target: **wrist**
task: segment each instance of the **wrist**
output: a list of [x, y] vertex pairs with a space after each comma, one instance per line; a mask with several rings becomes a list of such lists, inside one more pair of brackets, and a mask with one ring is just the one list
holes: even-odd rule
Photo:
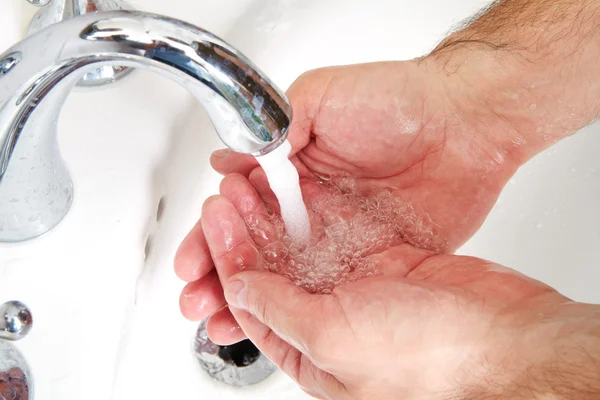
[[504, 0], [463, 30], [448, 37], [429, 55], [421, 60], [430, 68], [444, 76], [449, 96], [466, 109], [475, 109], [475, 118], [483, 116], [487, 121], [481, 127], [490, 140], [495, 141], [506, 154], [522, 163], [559, 140], [575, 132], [599, 116], [600, 104], [600, 31], [600, 1], [562, 3], [540, 0]]
[[[537, 340], [531, 343], [530, 351], [539, 354], [538, 361], [529, 366], [527, 376], [519, 383], [529, 385], [539, 400], [551, 396], [558, 399], [600, 398], [600, 307], [596, 305], [591, 305], [572, 302], [568, 302], [559, 306], [551, 318], [540, 317], [536, 331]], [[545, 347], [545, 351], [535, 350], [536, 345], [539, 349]]]
[[[484, 399], [551, 399], [556, 400], [600, 398], [600, 306], [568, 302], [552, 308], [545, 307], [530, 313], [518, 313], [505, 319], [495, 347], [485, 355], [488, 362], [487, 375], [479, 378], [479, 385], [472, 385], [471, 393], [476, 394], [473, 398]], [[507, 323], [511, 327], [505, 330]]]

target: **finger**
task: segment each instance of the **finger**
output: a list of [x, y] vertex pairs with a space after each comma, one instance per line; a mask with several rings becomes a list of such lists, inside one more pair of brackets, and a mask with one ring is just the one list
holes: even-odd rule
[[225, 282], [232, 275], [244, 269], [262, 269], [262, 260], [249, 235], [244, 221], [230, 201], [225, 197], [220, 195], [211, 197], [204, 202], [202, 213], [202, 225], [211, 255], [221, 282]]
[[[246, 230], [244, 221], [230, 201], [223, 196], [213, 196], [204, 203], [202, 215], [202, 225], [211, 254], [221, 283], [227, 282], [233, 275], [240, 276], [248, 275], [261, 277], [261, 282], [255, 286], [250, 282], [250, 289], [242, 302], [237, 301], [233, 304], [242, 304], [286, 342], [307, 355], [315, 354], [322, 355], [325, 348], [330, 348], [327, 340], [318, 341], [313, 326], [320, 326], [319, 334], [327, 329], [328, 322], [333, 320], [337, 314], [334, 310], [320, 309], [320, 301], [328, 296], [312, 296], [293, 284], [284, 277], [267, 272], [255, 271], [262, 268], [261, 261]], [[280, 297], [283, 302], [274, 304], [275, 297]], [[233, 314], [236, 319], [240, 316], [235, 310]], [[257, 292], [263, 291], [264, 297]], [[328, 315], [326, 321], [322, 315]], [[240, 272], [241, 268], [249, 271]], [[234, 293], [232, 286], [229, 290]], [[269, 321], [276, 321], [272, 325]], [[317, 347], [316, 343], [323, 347]]]
[[[264, 271], [245, 271], [237, 274], [224, 284], [225, 297], [229, 305], [249, 312], [268, 327], [283, 340], [310, 357], [319, 357], [319, 347], [325, 343], [319, 341], [314, 327], [323, 328], [335, 319], [337, 314], [332, 312], [330, 305], [331, 296], [311, 295], [282, 276]], [[323, 317], [327, 314], [327, 319]]]
[[289, 159], [292, 163], [298, 172], [300, 178], [315, 178], [315, 174], [312, 173], [300, 159], [297, 155], [293, 155]]
[[257, 168], [251, 172], [249, 176], [249, 180], [254, 187], [264, 203], [267, 209], [271, 212], [276, 214], [280, 214], [280, 209], [278, 201], [274, 193], [271, 189], [266, 176], [265, 172], [261, 168]]
[[222, 181], [220, 187], [220, 193], [230, 201], [239, 214], [244, 220], [248, 228], [251, 237], [256, 245], [262, 248], [280, 239], [279, 230], [271, 222], [265, 204], [255, 188], [248, 179], [239, 174], [232, 174], [225, 177]]
[[227, 304], [224, 297], [222, 287], [216, 272], [217, 271], [213, 270], [211, 272], [199, 280], [186, 285], [181, 294], [179, 301], [180, 309], [185, 318], [194, 321], [199, 321], [209, 317], [222, 308]]
[[258, 163], [254, 157], [250, 155], [238, 153], [228, 149], [216, 150], [211, 154], [210, 161], [211, 166], [219, 173], [225, 175], [233, 173], [238, 173], [247, 177], [254, 168], [258, 167]]
[[293, 155], [305, 147], [311, 141], [311, 135], [316, 134], [314, 127], [317, 122], [321, 107], [324, 103], [323, 100], [329, 85], [340, 68], [331, 67], [309, 71], [300, 76], [290, 87], [286, 93], [294, 111], [294, 116], [289, 130], [288, 139], [292, 148], [291, 154]]
[[[322, 103], [322, 99], [325, 94], [327, 86], [337, 72], [337, 68], [326, 68], [307, 72], [301, 76], [294, 82], [286, 93], [294, 111], [287, 138], [292, 148], [290, 156], [294, 155], [309, 144], [315, 121]], [[239, 173], [245, 176], [249, 175], [252, 170], [256, 168], [258, 164], [253, 156], [237, 153], [227, 149], [213, 152], [210, 160], [212, 167], [221, 174]], [[301, 163], [296, 157], [294, 163]], [[302, 175], [303, 171], [299, 169]]]
[[199, 220], [182, 242], [175, 255], [174, 264], [175, 272], [179, 278], [187, 282], [191, 282], [196, 281], [211, 271], [214, 267], [202, 227]]
[[255, 187], [251, 185], [249, 180], [240, 174], [231, 174], [222, 179], [220, 186], [220, 193], [229, 199], [240, 215], [243, 217], [253, 214], [266, 214], [267, 212], [266, 208]]
[[226, 306], [218, 311], [208, 319], [206, 328], [209, 338], [215, 343], [219, 345], [230, 345], [239, 342], [247, 338], [245, 334], [231, 313], [230, 309]]
[[[229, 149], [221, 149], [212, 153], [210, 159], [211, 166], [220, 174], [225, 175], [236, 173], [240, 174], [246, 177], [255, 169], [259, 167], [259, 165], [255, 157], [250, 155], [239, 153]], [[304, 177], [308, 176], [313, 177], [314, 175], [297, 156], [291, 156], [290, 160], [297, 170], [300, 176]]]
[[[277, 199], [268, 182], [267, 176], [262, 168], [258, 168], [252, 171], [248, 179], [256, 189], [260, 196], [267, 206], [268, 210], [279, 212], [279, 205]], [[305, 203], [309, 204], [319, 197], [324, 197], [329, 189], [321, 183], [310, 173], [310, 176], [301, 177], [300, 182], [302, 194]], [[342, 197], [338, 196], [341, 201]]]
[[304, 354], [276, 335], [272, 330], [250, 313], [240, 309], [233, 308], [232, 311], [250, 340], [260, 349], [262, 353], [279, 367], [282, 371], [293, 379], [306, 392], [315, 398], [346, 398], [341, 395], [344, 391], [343, 385], [328, 373], [320, 369]]

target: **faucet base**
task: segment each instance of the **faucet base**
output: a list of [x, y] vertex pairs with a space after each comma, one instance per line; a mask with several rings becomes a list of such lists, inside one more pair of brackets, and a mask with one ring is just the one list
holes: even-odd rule
[[[41, 102], [48, 104], [28, 117], [34, 128], [22, 133], [12, 152], [12, 161], [0, 178], [0, 242], [19, 242], [39, 237], [54, 228], [67, 214], [72, 204], [74, 189], [70, 174], [61, 155], [57, 139], [57, 126], [59, 113], [69, 91], [56, 90], [50, 93]], [[81, 73], [65, 78], [73, 84], [81, 79]]]
[[23, 399], [33, 399], [34, 397], [32, 376], [28, 365], [25, 359], [19, 351], [10, 343], [0, 339], [0, 398]]
[[[44, 6], [36, 13], [29, 26], [28, 31], [28, 35], [34, 34], [50, 25], [60, 22], [63, 20], [75, 17], [92, 12], [105, 11], [128, 10], [134, 9], [121, 0], [87, 0], [78, 2], [71, 0], [55, 0], [46, 5], [39, 0], [33, 1], [33, 5]], [[93, 71], [86, 73], [82, 79], [75, 85], [81, 87], [91, 87], [100, 86], [112, 83], [128, 75], [133, 69], [120, 66], [105, 66]]]

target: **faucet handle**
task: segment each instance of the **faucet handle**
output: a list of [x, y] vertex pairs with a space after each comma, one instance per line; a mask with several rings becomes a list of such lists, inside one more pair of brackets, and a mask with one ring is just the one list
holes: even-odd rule
[[53, 0], [27, 0], [29, 3], [33, 5], [38, 7], [42, 7], [47, 5]]
[[24, 338], [30, 331], [32, 327], [32, 316], [30, 311], [26, 305], [18, 301], [10, 301], [0, 305], [0, 339], [15, 341]]

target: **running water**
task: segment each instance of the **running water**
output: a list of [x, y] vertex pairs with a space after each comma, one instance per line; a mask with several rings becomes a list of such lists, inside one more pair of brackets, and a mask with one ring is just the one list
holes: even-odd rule
[[249, 229], [256, 241], [265, 267], [271, 271], [285, 276], [309, 292], [328, 294], [337, 285], [384, 273], [385, 265], [380, 265], [382, 258], [381, 253], [393, 247], [404, 243], [439, 252], [445, 247], [445, 240], [437, 234], [435, 225], [426, 217], [416, 213], [411, 204], [399, 200], [392, 190], [384, 189], [373, 190], [366, 196], [358, 192], [355, 180], [348, 178], [333, 179], [327, 182], [319, 181], [304, 182], [307, 196], [304, 200], [299, 185], [298, 173], [288, 158], [291, 147], [287, 141], [269, 155], [257, 158], [266, 173], [269, 183], [280, 204], [281, 216], [273, 213], [265, 225], [264, 217], [254, 216], [248, 219]]
[[271, 189], [275, 194], [278, 200], [280, 206], [281, 216], [285, 224], [287, 235], [296, 243], [300, 245], [305, 245], [309, 242], [311, 233], [308, 214], [303, 200], [299, 182], [299, 176], [297, 170], [289, 159], [291, 148], [290, 142], [286, 140], [278, 148], [263, 156], [255, 157], [265, 172]]

